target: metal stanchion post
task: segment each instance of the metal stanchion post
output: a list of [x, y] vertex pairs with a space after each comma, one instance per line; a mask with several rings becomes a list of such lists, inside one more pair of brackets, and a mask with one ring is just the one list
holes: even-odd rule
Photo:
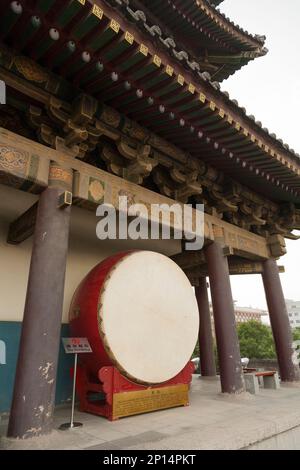
[[75, 427], [79, 427], [83, 424], [79, 422], [74, 422], [74, 413], [75, 405], [76, 385], [77, 365], [77, 361], [78, 355], [79, 354], [75, 353], [74, 362], [74, 367], [73, 384], [72, 403], [71, 415], [71, 419], [70, 423], [66, 423], [62, 424], [59, 428], [60, 430], [64, 430], [71, 429]]

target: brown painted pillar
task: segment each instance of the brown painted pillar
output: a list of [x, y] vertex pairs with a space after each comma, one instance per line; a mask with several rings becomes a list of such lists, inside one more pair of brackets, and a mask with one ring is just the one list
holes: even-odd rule
[[15, 380], [14, 391], [8, 430], [8, 437], [27, 438], [48, 433], [52, 428], [52, 418], [54, 406], [56, 380], [64, 290], [64, 286], [70, 221], [70, 207], [63, 209], [58, 209], [58, 199], [63, 191], [63, 179], [72, 182], [72, 175], [70, 171], [52, 166], [50, 172], [49, 187], [40, 195], [34, 236], [23, 322]]
[[300, 380], [299, 364], [293, 362], [293, 353], [294, 351], [292, 345], [293, 339], [284, 297], [277, 264], [274, 259], [269, 259], [263, 263], [263, 273], [262, 275], [271, 324], [274, 338], [278, 361], [281, 379], [283, 381], [291, 382]]
[[216, 376], [216, 369], [214, 355], [213, 339], [212, 334], [211, 319], [208, 296], [206, 280], [205, 276], [199, 279], [199, 285], [195, 287], [195, 293], [198, 305], [200, 321], [199, 334], [200, 363], [201, 373], [202, 376], [211, 377]]
[[213, 242], [205, 248], [205, 254], [207, 262], [212, 300], [218, 353], [222, 392], [225, 393], [239, 393], [244, 391], [244, 382], [240, 354], [239, 343], [236, 329], [234, 309], [230, 281], [227, 257], [223, 253], [223, 249], [221, 244], [217, 242]]

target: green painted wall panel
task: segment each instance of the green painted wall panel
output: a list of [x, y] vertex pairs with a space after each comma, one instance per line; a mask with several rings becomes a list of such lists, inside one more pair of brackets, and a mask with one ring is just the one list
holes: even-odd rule
[[[17, 360], [22, 322], [0, 322], [0, 341], [5, 342], [6, 356], [6, 364], [0, 364], [0, 413], [8, 412], [10, 408], [12, 398], [15, 372]], [[61, 342], [60, 346], [56, 393], [56, 403], [59, 404], [66, 402], [70, 399], [72, 392], [72, 382], [70, 376], [70, 369], [73, 363], [73, 355], [65, 355]], [[62, 325], [61, 336], [65, 337], [69, 336], [69, 329], [68, 325]]]

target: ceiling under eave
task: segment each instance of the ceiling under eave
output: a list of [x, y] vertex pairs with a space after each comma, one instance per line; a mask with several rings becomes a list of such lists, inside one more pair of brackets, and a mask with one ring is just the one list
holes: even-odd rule
[[[101, 11], [95, 9], [92, 2], [86, 2], [84, 6], [77, 2], [63, 1], [61, 11], [56, 6], [58, 2], [52, 1], [52, 7], [45, 12], [38, 6], [32, 8], [31, 0], [22, 0], [23, 10], [11, 25], [6, 18], [2, 19], [2, 42], [17, 52], [16, 56], [2, 50], [0, 56], [0, 64], [8, 71], [24, 77], [29, 81], [37, 80], [36, 86], [50, 90], [63, 100], [70, 102], [82, 92], [92, 95], [100, 103], [104, 102], [158, 135], [177, 146], [178, 151], [205, 161], [272, 200], [300, 202], [300, 167], [297, 155], [248, 116], [244, 110], [200, 74], [193, 74], [191, 69], [185, 68], [179, 59], [171, 54], [167, 45], [158, 39], [156, 43], [146, 33], [142, 34], [134, 21], [130, 22], [124, 12], [110, 8], [101, 0], [97, 0], [97, 6], [101, 5]], [[39, 27], [32, 27], [32, 16], [41, 18]], [[43, 70], [36, 70], [38, 64], [43, 66]], [[41, 0], [40, 5], [50, 4]], [[2, 79], [7, 80], [2, 71]], [[47, 72], [51, 78], [49, 83]], [[77, 9], [74, 14], [74, 4]]]

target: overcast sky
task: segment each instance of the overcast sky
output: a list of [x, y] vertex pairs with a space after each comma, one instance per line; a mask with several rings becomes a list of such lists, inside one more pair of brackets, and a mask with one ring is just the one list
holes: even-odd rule
[[[245, 29], [254, 34], [267, 35], [266, 46], [269, 50], [268, 54], [251, 62], [226, 81], [222, 82], [222, 90], [226, 90], [230, 93], [230, 97], [238, 100], [239, 104], [247, 109], [248, 114], [252, 114], [263, 123], [263, 127], [267, 127], [270, 131], [275, 133], [300, 154], [300, 122], [299, 118], [300, 98], [300, 0], [225, 0], [220, 6], [220, 10]], [[248, 306], [266, 308], [265, 298], [262, 283], [260, 276], [231, 276], [232, 282], [233, 296], [240, 306]], [[281, 259], [279, 264], [284, 265], [287, 272], [281, 276], [285, 297], [300, 301], [300, 241], [287, 241], [288, 254]]]

